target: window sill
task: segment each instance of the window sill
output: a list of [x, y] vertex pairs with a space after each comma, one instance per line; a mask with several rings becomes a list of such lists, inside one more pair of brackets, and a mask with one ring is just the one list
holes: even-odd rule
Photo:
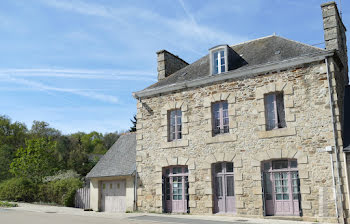
[[290, 136], [296, 135], [296, 129], [294, 128], [278, 128], [280, 129], [275, 129], [267, 131], [262, 131], [258, 132], [258, 137], [262, 139], [267, 138], [279, 137]]
[[161, 144], [161, 148], [172, 148], [181, 147], [185, 147], [189, 145], [189, 141], [185, 139], [179, 139], [181, 140], [176, 140], [169, 142], [164, 142]]
[[212, 137], [211, 136], [206, 139], [206, 143], [209, 144], [213, 143], [228, 142], [232, 142], [237, 140], [237, 136], [232, 134], [226, 133], [224, 134], [218, 134]]

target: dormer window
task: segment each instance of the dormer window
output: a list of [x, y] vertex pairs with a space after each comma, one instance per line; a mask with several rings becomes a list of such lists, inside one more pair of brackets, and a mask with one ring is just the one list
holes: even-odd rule
[[213, 74], [218, 74], [222, 72], [225, 72], [225, 54], [224, 50], [220, 50], [213, 53]]
[[228, 71], [228, 48], [230, 48], [226, 45], [221, 45], [210, 49], [210, 74], [213, 75], [219, 74], [224, 72]]

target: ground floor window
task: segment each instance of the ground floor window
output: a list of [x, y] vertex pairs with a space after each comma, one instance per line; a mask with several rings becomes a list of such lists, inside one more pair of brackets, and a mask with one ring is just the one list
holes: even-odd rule
[[213, 164], [212, 168], [213, 172], [213, 177], [214, 209], [214, 213], [233, 213], [236, 211], [235, 204], [234, 178], [233, 162], [221, 162]]
[[188, 181], [188, 170], [187, 166], [173, 166], [169, 167], [163, 168], [163, 208], [164, 212], [175, 213], [185, 213], [189, 212], [189, 208], [188, 203], [189, 199], [188, 190], [189, 186]]
[[269, 216], [274, 215], [298, 216], [301, 214], [300, 203], [300, 183], [298, 175], [297, 162], [296, 160], [289, 160], [277, 160], [264, 162], [262, 165], [262, 177], [264, 196], [264, 200], [265, 214]]

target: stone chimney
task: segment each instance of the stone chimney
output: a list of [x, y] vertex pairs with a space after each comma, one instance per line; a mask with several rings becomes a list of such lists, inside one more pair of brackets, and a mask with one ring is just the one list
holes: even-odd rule
[[156, 51], [157, 55], [158, 68], [157, 66], [158, 74], [158, 81], [159, 81], [165, 78], [179, 70], [188, 65], [188, 63], [182, 59], [175, 55], [165, 50], [161, 50], [157, 52]]
[[324, 31], [324, 35], [326, 50], [337, 50], [338, 55], [343, 65], [347, 68], [348, 61], [347, 56], [346, 36], [345, 31], [346, 33], [346, 28], [343, 23], [338, 10], [337, 5], [334, 1], [326, 3], [321, 5], [322, 11], [323, 23]]

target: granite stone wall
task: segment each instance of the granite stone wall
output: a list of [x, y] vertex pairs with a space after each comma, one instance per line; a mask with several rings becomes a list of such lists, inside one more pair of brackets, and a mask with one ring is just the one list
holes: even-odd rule
[[[308, 64], [286, 70], [267, 73], [244, 79], [234, 80], [143, 99], [137, 105], [137, 169], [140, 180], [137, 192], [138, 196], [137, 204], [139, 210], [151, 212], [162, 212], [162, 168], [172, 165], [187, 165], [189, 169], [189, 199], [190, 213], [197, 214], [213, 214], [213, 197], [211, 165], [219, 161], [233, 161], [235, 180], [234, 184], [236, 200], [237, 216], [264, 216], [263, 206], [261, 172], [261, 162], [275, 159], [297, 159], [300, 182], [302, 220], [335, 222], [335, 205], [332, 178], [332, 171], [329, 152], [319, 152], [326, 147], [334, 144], [325, 61], [321, 61], [316, 63]], [[282, 129], [266, 131], [263, 95], [271, 92], [283, 92], [287, 127]], [[227, 100], [229, 107], [230, 128], [229, 133], [212, 137], [211, 131], [211, 102]], [[167, 111], [176, 108], [182, 110], [183, 134], [182, 140], [172, 142], [168, 142], [167, 133]], [[339, 126], [339, 109], [336, 104], [337, 122]], [[345, 185], [342, 191], [346, 193]], [[334, 97], [338, 96], [335, 90]], [[341, 172], [343, 179], [345, 174]]]

